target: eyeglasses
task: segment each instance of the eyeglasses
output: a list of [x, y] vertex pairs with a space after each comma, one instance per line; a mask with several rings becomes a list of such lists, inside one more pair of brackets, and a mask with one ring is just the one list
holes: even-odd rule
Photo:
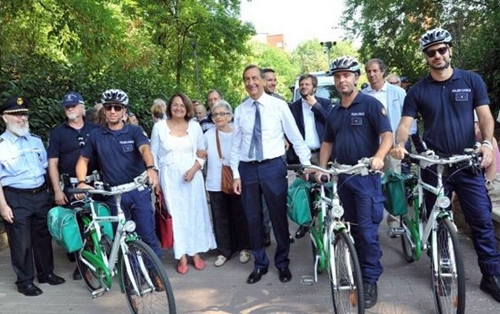
[[112, 111], [110, 110], [114, 109], [116, 113], [117, 112], [121, 111], [125, 108], [123, 106], [119, 105], [104, 105], [104, 109], [107, 111]]
[[444, 46], [437, 49], [432, 50], [428, 49], [425, 51], [424, 52], [427, 56], [427, 57], [431, 58], [435, 57], [436, 53], [438, 53], [442, 56], [447, 53], [449, 48], [448, 46]]
[[28, 117], [28, 112], [24, 111], [19, 111], [21, 112], [17, 112], [3, 113], [5, 114], [14, 116], [18, 117], [22, 117], [24, 116]]
[[398, 81], [388, 81], [388, 83], [395, 85], [401, 83]]
[[228, 112], [223, 112], [219, 113], [212, 113], [212, 116], [215, 117], [220, 117], [218, 116], [223, 117], [227, 115], [230, 115], [230, 113]]
[[84, 137], [80, 135], [80, 136], [77, 137], [77, 141], [80, 143], [78, 143], [80, 148], [83, 148], [85, 146], [85, 142]]

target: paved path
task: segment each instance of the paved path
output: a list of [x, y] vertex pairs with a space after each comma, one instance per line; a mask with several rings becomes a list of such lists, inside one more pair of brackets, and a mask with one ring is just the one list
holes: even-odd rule
[[[204, 255], [208, 267], [202, 271], [197, 271], [191, 266], [187, 275], [181, 276], [175, 272], [175, 264], [171, 251], [165, 251], [163, 261], [173, 286], [179, 313], [332, 313], [330, 293], [326, 274], [320, 275], [318, 282], [311, 285], [303, 285], [300, 279], [308, 279], [312, 272], [311, 244], [308, 238], [303, 238], [292, 243], [290, 255], [293, 278], [291, 282], [284, 284], [279, 281], [277, 272], [273, 267], [261, 281], [253, 285], [246, 284], [245, 280], [253, 268], [252, 263], [240, 264], [237, 256], [219, 268], [214, 267], [215, 253], [211, 252]], [[14, 284], [15, 279], [10, 264], [9, 250], [0, 250], [0, 313], [128, 313], [124, 296], [119, 293], [118, 285], [102, 297], [92, 300], [82, 281], [72, 281], [71, 276], [74, 265], [69, 262], [61, 248], [54, 244], [56, 267], [56, 273], [66, 278], [67, 282], [60, 286], [40, 285], [44, 292], [40, 297], [26, 297], [18, 293]], [[427, 258], [412, 264], [406, 264], [400, 254], [400, 240], [388, 238], [386, 225], [381, 225], [380, 235], [383, 251], [383, 265], [385, 270], [379, 282], [379, 303], [366, 313], [424, 313], [435, 313], [430, 286], [430, 271]], [[461, 235], [466, 268], [467, 296], [466, 314], [485, 313], [500, 313], [500, 305], [487, 295], [480, 291], [478, 286], [481, 276], [477, 266], [475, 253], [470, 240]], [[274, 253], [274, 242], [267, 252], [271, 257]], [[296, 230], [296, 225], [290, 224], [291, 233]]]

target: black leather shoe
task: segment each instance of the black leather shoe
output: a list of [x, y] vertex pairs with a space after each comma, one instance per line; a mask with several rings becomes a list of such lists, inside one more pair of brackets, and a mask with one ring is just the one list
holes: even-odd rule
[[289, 243], [292, 244], [295, 242], [295, 241], [292, 235], [290, 233], [289, 236]]
[[82, 278], [81, 274], [77, 266], [74, 271], [72, 276], [73, 280], [81, 280]]
[[309, 227], [305, 225], [300, 225], [295, 234], [295, 238], [300, 239], [298, 238], [303, 238], [309, 230]]
[[292, 275], [288, 267], [283, 268], [279, 269], [279, 280], [284, 283], [289, 282], [291, 281], [292, 277]]
[[43, 292], [42, 290], [32, 283], [29, 283], [29, 284], [18, 286], [18, 291], [26, 296], [37, 296], [42, 294]]
[[268, 268], [263, 268], [259, 269], [254, 269], [254, 270], [249, 276], [246, 282], [248, 283], [246, 284], [253, 284], [257, 282], [261, 279], [263, 275], [267, 274], [268, 270]]
[[480, 284], [480, 289], [485, 292], [489, 294], [498, 302], [500, 302], [500, 276], [487, 276], [483, 275]]
[[47, 283], [50, 285], [59, 285], [65, 283], [65, 279], [56, 275], [52, 273], [42, 278], [39, 278], [39, 283]]
[[271, 245], [270, 235], [271, 234], [266, 232], [264, 235], [263, 240], [265, 247], [267, 247]]
[[370, 308], [374, 306], [377, 302], [378, 297], [377, 284], [372, 284], [365, 282], [363, 283], [364, 293], [365, 308]]

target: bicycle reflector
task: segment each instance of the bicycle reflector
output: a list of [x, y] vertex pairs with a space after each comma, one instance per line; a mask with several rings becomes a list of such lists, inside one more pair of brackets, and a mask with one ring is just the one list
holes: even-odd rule
[[451, 205], [451, 201], [449, 197], [445, 196], [441, 196], [436, 200], [436, 204], [438, 207], [446, 209], [447, 208]]
[[338, 204], [334, 205], [333, 204], [331, 211], [333, 217], [336, 218], [341, 218], [343, 216], [344, 212], [344, 210], [342, 206]]
[[135, 231], [136, 227], [136, 223], [134, 221], [130, 220], [129, 220], [125, 222], [124, 229], [125, 231], [131, 233]]

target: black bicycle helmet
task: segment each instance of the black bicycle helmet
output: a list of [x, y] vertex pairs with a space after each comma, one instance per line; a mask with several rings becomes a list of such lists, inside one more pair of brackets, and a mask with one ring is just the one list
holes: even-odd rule
[[359, 63], [355, 58], [347, 56], [343, 56], [336, 59], [331, 63], [330, 72], [331, 74], [335, 74], [337, 72], [342, 71], [346, 71], [354, 73], [357, 73], [359, 76], [361, 72]]
[[427, 49], [430, 46], [440, 43], [445, 43], [451, 46], [452, 37], [450, 33], [446, 30], [440, 28], [436, 28], [428, 31], [423, 35], [421, 36], [420, 40], [420, 44], [422, 51]]
[[101, 101], [103, 104], [110, 103], [117, 103], [121, 104], [125, 106], [128, 106], [129, 100], [128, 96], [124, 91], [117, 89], [109, 89], [104, 92], [103, 92], [101, 97]]

